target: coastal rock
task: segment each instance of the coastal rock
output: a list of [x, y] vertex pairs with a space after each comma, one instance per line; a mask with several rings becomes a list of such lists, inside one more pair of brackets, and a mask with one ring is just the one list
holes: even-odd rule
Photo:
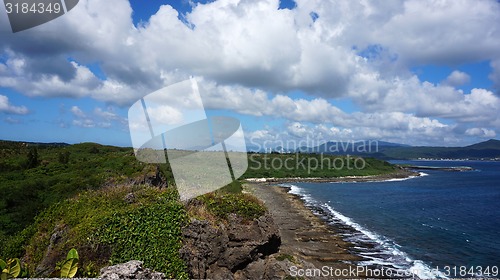
[[277, 252], [281, 242], [280, 233], [271, 216], [266, 214], [248, 223], [237, 216], [233, 214], [229, 216], [227, 226], [221, 223], [216, 226], [211, 225], [208, 221], [193, 220], [188, 226], [183, 229], [184, 245], [180, 251], [181, 257], [187, 262], [190, 277], [195, 278], [234, 279], [234, 273], [238, 271], [245, 270], [251, 263]]
[[56, 263], [58, 261], [62, 258], [60, 247], [64, 242], [66, 238], [65, 238], [67, 231], [67, 227], [64, 225], [56, 225], [51, 235], [49, 245], [46, 250], [42, 260], [35, 270], [35, 275], [41, 275], [46, 276], [50, 275], [54, 272]]
[[163, 273], [155, 272], [147, 268], [143, 268], [143, 263], [140, 261], [135, 260], [125, 263], [116, 265], [103, 268], [100, 271], [100, 279], [110, 279], [114, 280], [123, 279], [166, 279], [166, 277]]
[[[294, 259], [293, 262], [287, 259], [279, 260], [275, 256], [280, 254], [276, 254], [264, 259], [259, 259], [256, 261], [249, 264], [245, 269], [238, 271], [234, 275], [234, 279], [238, 280], [255, 279], [286, 279], [291, 277], [291, 272], [300, 269], [307, 270], [305, 269], [313, 270], [317, 268], [312, 264], [303, 260]], [[320, 277], [311, 277], [307, 279], [320, 279]]]

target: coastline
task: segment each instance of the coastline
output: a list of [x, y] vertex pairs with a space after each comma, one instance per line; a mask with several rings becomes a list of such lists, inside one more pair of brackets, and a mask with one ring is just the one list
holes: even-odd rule
[[[335, 224], [331, 224], [322, 211], [308, 204], [301, 195], [294, 193], [291, 187], [282, 186], [278, 184], [298, 182], [315, 182], [319, 183], [330, 182], [370, 182], [400, 180], [410, 179], [424, 174], [402, 169], [395, 173], [372, 176], [354, 176], [333, 178], [266, 178], [266, 180], [248, 181], [244, 183], [244, 191], [251, 193], [263, 202], [272, 216], [280, 231], [282, 238], [282, 243], [279, 250], [279, 254], [294, 256], [297, 259], [308, 262], [318, 269], [325, 267], [342, 270], [351, 268], [356, 269], [362, 263], [369, 260], [360, 254], [360, 246], [369, 249], [375, 245], [369, 243], [359, 244], [344, 239], [356, 231], [352, 227]], [[352, 277], [338, 277], [341, 278], [372, 278], [362, 273]], [[377, 265], [367, 265], [371, 269], [380, 269]]]
[[304, 203], [299, 196], [289, 192], [289, 188], [273, 185], [257, 183], [246, 183], [244, 186], [244, 191], [251, 193], [264, 202], [265, 205], [272, 216], [280, 231], [281, 237], [281, 245], [278, 254], [292, 256], [296, 259], [308, 262], [320, 269], [325, 266], [331, 267], [335, 269], [348, 269], [355, 266], [354, 262], [361, 261], [363, 258], [353, 253], [351, 248], [355, 245], [343, 240], [338, 231], [312, 212]]
[[421, 173], [403, 168], [402, 168], [397, 171], [392, 173], [375, 175], [361, 176], [328, 177], [296, 177], [274, 178], [248, 178], [243, 180], [249, 183], [265, 183], [269, 184], [284, 183], [305, 182], [324, 183], [331, 183], [354, 182], [373, 182], [406, 179], [421, 176]]

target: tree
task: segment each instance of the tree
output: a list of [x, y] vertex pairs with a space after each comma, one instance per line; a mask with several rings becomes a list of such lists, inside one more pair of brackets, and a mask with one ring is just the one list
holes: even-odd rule
[[36, 147], [34, 147], [30, 149], [27, 155], [27, 163], [26, 165], [28, 169], [38, 166], [39, 162], [38, 156], [38, 152]]
[[58, 154], [59, 160], [59, 161], [61, 164], [65, 164], [69, 163], [69, 161], [70, 153], [67, 151], [63, 151], [65, 152], [61, 152]]

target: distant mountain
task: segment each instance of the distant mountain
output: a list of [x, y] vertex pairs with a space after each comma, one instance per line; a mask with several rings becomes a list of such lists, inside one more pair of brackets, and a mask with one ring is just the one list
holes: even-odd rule
[[483, 142], [475, 144], [465, 147], [465, 148], [474, 149], [479, 149], [477, 150], [486, 149], [500, 149], [500, 140], [492, 139], [489, 140], [484, 142]]
[[404, 147], [385, 149], [383, 153], [385, 159], [411, 159], [420, 158], [443, 159], [495, 159], [500, 158], [500, 141], [492, 139], [487, 141], [464, 147]]
[[315, 147], [302, 147], [297, 150], [303, 152], [321, 153], [332, 154], [362, 154], [371, 153], [369, 154], [377, 153], [388, 148], [399, 147], [410, 147], [410, 146], [402, 144], [381, 141], [371, 140], [362, 140], [358, 141], [350, 141], [346, 142], [334, 141], [330, 141]]
[[369, 157], [373, 157], [386, 160], [391, 159], [415, 159], [419, 158], [440, 159], [495, 159], [500, 158], [500, 140], [491, 139], [487, 141], [463, 147], [443, 147], [421, 146], [412, 146], [396, 143], [372, 140], [362, 141], [343, 142], [335, 141], [330, 141], [314, 147], [300, 147], [296, 149], [283, 149], [279, 146], [271, 151], [284, 152], [319, 153], [339, 155], [356, 155]]

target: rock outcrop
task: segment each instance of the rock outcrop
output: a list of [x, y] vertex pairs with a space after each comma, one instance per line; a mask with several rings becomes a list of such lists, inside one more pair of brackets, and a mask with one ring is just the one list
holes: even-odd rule
[[100, 278], [105, 279], [115, 280], [124, 279], [167, 279], [163, 273], [155, 272], [147, 268], [143, 268], [143, 263], [140, 261], [134, 260], [126, 263], [105, 267], [100, 270]]
[[35, 275], [41, 275], [46, 276], [51, 275], [54, 271], [56, 262], [62, 258], [63, 256], [60, 249], [61, 245], [66, 241], [66, 236], [68, 228], [63, 225], [56, 225], [51, 235], [49, 245], [46, 250], [43, 257], [42, 261], [38, 265], [35, 270]]
[[[188, 226], [183, 229], [184, 245], [180, 251], [181, 256], [187, 264], [190, 277], [201, 279], [207, 278], [218, 279], [235, 279], [236, 274], [246, 278], [247, 275], [256, 276], [260, 274], [258, 278], [262, 278], [265, 271], [260, 269], [268, 262], [264, 258], [274, 253], [278, 252], [281, 241], [279, 231], [270, 214], [266, 214], [250, 222], [245, 222], [236, 215], [231, 214], [228, 219], [228, 224], [221, 223], [216, 226], [211, 225], [208, 221], [193, 220]], [[260, 263], [261, 264], [258, 269], [253, 269]]]
[[154, 170], [152, 170], [148, 171], [141, 179], [135, 181], [134, 183], [136, 184], [140, 184], [152, 186], [160, 188], [164, 188], [168, 187], [168, 182], [166, 177], [161, 173], [159, 165], [158, 164]]

